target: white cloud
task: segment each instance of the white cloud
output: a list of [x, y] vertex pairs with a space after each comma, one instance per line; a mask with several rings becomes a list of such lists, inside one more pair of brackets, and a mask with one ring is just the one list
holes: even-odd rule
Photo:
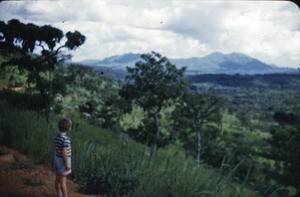
[[265, 62], [285, 66], [298, 67], [300, 63], [300, 15], [299, 8], [291, 2], [277, 1], [196, 1], [140, 1], [136, 0], [128, 1], [107, 1], [86, 0], [82, 1], [8, 1], [0, 3], [0, 20], [6, 20], [17, 18], [24, 22], [31, 22], [39, 25], [48, 24], [61, 29], [65, 32], [77, 30], [87, 37], [86, 43], [73, 53], [73, 60], [92, 59], [100, 59], [112, 55], [131, 52], [142, 53], [154, 50], [170, 58], [191, 57], [195, 56], [200, 57], [215, 51], [227, 53], [238, 52], [253, 56]]

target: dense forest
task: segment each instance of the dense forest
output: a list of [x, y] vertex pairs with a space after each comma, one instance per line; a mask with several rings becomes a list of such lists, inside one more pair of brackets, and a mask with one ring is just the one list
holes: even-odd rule
[[37, 26], [33, 24], [24, 24], [17, 20], [12, 20], [7, 23], [0, 22], [1, 37], [0, 42], [1, 57], [0, 104], [1, 115], [0, 128], [0, 144], [21, 150], [35, 157], [37, 162], [52, 163], [51, 140], [56, 131], [56, 121], [62, 116], [70, 116], [74, 122], [73, 131], [71, 135], [75, 162], [73, 178], [79, 180], [82, 192], [94, 194], [106, 194], [110, 196], [300, 196], [300, 147], [299, 143], [300, 113], [300, 75], [277, 74], [271, 75], [199, 75], [186, 77], [184, 68], [178, 68], [165, 57], [158, 53], [152, 52], [141, 55], [141, 59], [132, 67], [128, 68], [125, 80], [117, 80], [88, 66], [63, 63], [69, 58], [68, 50], [74, 50], [84, 44], [85, 38], [80, 32], [64, 32], [50, 26]]

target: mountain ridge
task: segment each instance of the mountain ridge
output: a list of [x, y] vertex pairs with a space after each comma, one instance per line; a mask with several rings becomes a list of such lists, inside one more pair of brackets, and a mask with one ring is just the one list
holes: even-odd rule
[[[220, 52], [214, 52], [202, 57], [181, 58], [173, 59], [169, 59], [170, 62], [174, 64], [179, 68], [183, 67], [187, 67], [186, 75], [209, 74], [262, 74], [285, 73], [297, 73], [297, 69], [279, 67], [274, 64], [267, 64], [262, 61], [244, 54], [233, 52], [235, 53], [224, 54]], [[122, 70], [125, 71], [126, 67], [130, 67], [134, 66], [137, 61], [141, 60], [139, 53], [126, 53], [128, 54], [110, 56], [101, 60], [86, 60], [75, 63], [77, 63], [89, 66], [98, 67], [104, 67], [107, 69], [116, 69], [120, 71]]]

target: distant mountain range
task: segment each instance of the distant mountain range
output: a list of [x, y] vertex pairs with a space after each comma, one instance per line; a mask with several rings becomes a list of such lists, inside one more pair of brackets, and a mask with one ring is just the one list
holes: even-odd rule
[[[168, 60], [178, 67], [187, 67], [186, 75], [209, 74], [250, 74], [248, 75], [257, 74], [285, 73], [300, 73], [297, 69], [288, 68], [284, 68], [273, 65], [267, 64], [259, 60], [246, 55], [239, 53], [235, 53], [225, 54], [218, 52], [216, 52], [200, 58], [197, 57], [181, 59], [170, 59]], [[85, 65], [90, 66], [97, 67], [97, 69], [103, 69], [112, 71], [116, 71], [120, 73], [126, 70], [126, 66], [133, 67], [137, 61], [141, 60], [140, 56], [141, 54], [128, 53], [128, 54], [112, 56], [101, 60], [86, 60], [79, 62], [75, 62]]]

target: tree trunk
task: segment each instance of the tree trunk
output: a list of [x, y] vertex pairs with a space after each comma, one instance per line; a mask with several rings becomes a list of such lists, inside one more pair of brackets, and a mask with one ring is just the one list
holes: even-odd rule
[[155, 112], [154, 114], [154, 118], [155, 126], [154, 124], [156, 131], [156, 137], [155, 137], [152, 149], [152, 152], [151, 157], [153, 158], [155, 157], [155, 153], [157, 148], [157, 141], [159, 140], [160, 136], [160, 130], [158, 118], [158, 112]]
[[40, 92], [42, 96], [44, 104], [45, 116], [46, 121], [48, 126], [49, 132], [51, 129], [51, 123], [52, 125], [51, 118], [51, 102], [50, 98], [51, 99], [49, 95], [43, 90], [40, 89]]
[[48, 129], [51, 130], [51, 123], [52, 125], [51, 116], [51, 103], [50, 102], [46, 104], [45, 109], [45, 115], [48, 126]]
[[196, 163], [199, 168], [201, 161], [201, 153], [200, 155], [201, 147], [201, 126], [199, 122], [200, 121], [196, 121], [195, 125], [196, 123], [197, 137], [197, 158]]

